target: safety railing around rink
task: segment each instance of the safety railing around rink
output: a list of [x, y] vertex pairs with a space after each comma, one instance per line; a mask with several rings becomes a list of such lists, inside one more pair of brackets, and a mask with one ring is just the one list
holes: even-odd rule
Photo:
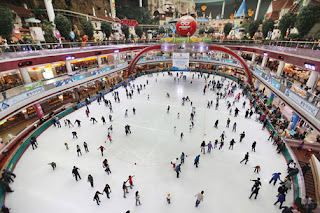
[[[5, 169], [12, 171], [15, 167], [15, 166], [23, 154], [30, 144], [30, 140], [32, 136], [37, 137], [44, 131], [52, 124], [52, 120], [50, 118], [40, 126], [30, 135], [27, 138], [20, 146], [17, 151], [13, 155]], [[305, 188], [303, 176], [301, 172], [301, 168], [299, 168], [300, 172], [293, 176], [294, 190], [294, 200], [297, 205], [301, 204], [301, 199], [305, 194]], [[240, 79], [224, 73], [207, 70], [191, 70], [195, 72], [200, 72], [209, 74], [213, 74], [228, 78], [239, 83]], [[284, 156], [287, 161], [292, 160], [298, 165], [300, 165], [290, 147], [286, 143], [286, 147], [283, 151]], [[59, 119], [63, 117], [86, 104], [84, 101], [76, 106], [76, 108], [70, 108], [56, 115]], [[169, 71], [171, 70], [152, 70], [154, 71], [142, 72], [134, 75], [137, 77], [147, 74], [159, 72]], [[102, 93], [103, 95], [123, 85], [132, 80], [133, 79], [129, 79], [122, 82], [113, 88], [107, 90]], [[31, 126], [27, 128], [22, 132], [18, 135], [23, 134], [25, 136], [34, 130], [35, 126]], [[267, 130], [275, 132], [275, 137], [278, 136], [277, 132], [270, 122], [267, 122]], [[0, 188], [0, 205], [4, 205], [5, 192]], [[18, 136], [10, 143], [19, 143], [22, 138]], [[249, 92], [247, 92], [249, 99], [253, 100], [253, 98]], [[90, 99], [90, 101], [94, 101], [98, 96], [95, 96]], [[258, 106], [253, 102], [256, 108]], [[259, 108], [260, 111], [263, 112], [262, 109]], [[242, 84], [243, 90], [245, 88]], [[2, 156], [4, 153], [1, 153]]]

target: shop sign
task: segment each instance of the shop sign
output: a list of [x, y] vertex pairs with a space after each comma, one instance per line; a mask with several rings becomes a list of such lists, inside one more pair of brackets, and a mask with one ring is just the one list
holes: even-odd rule
[[276, 88], [280, 90], [280, 85], [281, 87], [280, 83], [279, 83], [270, 77], [269, 76], [265, 76], [265, 80], [271, 84]]
[[8, 99], [7, 99], [1, 103], [1, 109], [3, 110], [22, 101], [45, 91], [44, 87], [39, 87], [34, 89], [33, 89], [15, 96]]
[[311, 114], [311, 115], [316, 116], [318, 112], [319, 109], [306, 101], [294, 93], [293, 91], [286, 89], [285, 94], [287, 96], [301, 107]]
[[224, 59], [221, 61], [229, 63], [233, 63], [233, 60], [229, 59]]
[[43, 86], [43, 82], [41, 81], [37, 81], [39, 82], [35, 82], [33, 83], [27, 84], [24, 86], [26, 90], [30, 90], [38, 87]]
[[55, 83], [54, 82], [55, 87], [59, 87], [66, 84], [71, 83], [75, 81], [81, 80], [85, 78], [85, 74], [81, 74], [83, 75], [79, 75], [69, 78], [65, 79], [61, 81], [59, 81]]
[[133, 26], [138, 25], [138, 22], [136, 20], [132, 19], [125, 19], [121, 20], [121, 22], [122, 25], [126, 25]]

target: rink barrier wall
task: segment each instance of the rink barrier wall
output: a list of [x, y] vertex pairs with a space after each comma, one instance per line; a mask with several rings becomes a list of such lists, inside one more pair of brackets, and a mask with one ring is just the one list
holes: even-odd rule
[[[38, 128], [23, 142], [19, 148], [14, 154], [12, 158], [10, 160], [8, 165], [6, 169], [10, 171], [13, 171], [16, 165], [24, 153], [30, 145], [30, 141], [32, 136], [35, 136], [36, 138], [52, 125], [52, 119], [49, 119], [45, 122]], [[132, 80], [132, 78], [126, 79], [128, 80], [123, 81], [112, 88], [101, 92], [102, 96], [122, 86], [127, 84], [128, 82]], [[76, 110], [72, 107], [54, 116], [60, 119]], [[3, 189], [1, 187], [0, 192], [0, 206], [4, 205], [5, 199], [5, 193]], [[78, 109], [86, 105], [85, 101], [78, 104], [77, 104], [75, 108]], [[90, 102], [95, 101], [98, 97], [98, 95], [97, 95], [90, 98]], [[34, 127], [29, 127], [32, 128]]]

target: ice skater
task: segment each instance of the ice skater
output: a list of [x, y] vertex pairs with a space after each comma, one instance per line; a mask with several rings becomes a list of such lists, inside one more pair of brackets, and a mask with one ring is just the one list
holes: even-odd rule
[[237, 123], [235, 122], [234, 121], [232, 132], [236, 132]]
[[74, 127], [74, 126], [69, 119], [66, 119], [67, 123], [70, 129], [70, 126]]
[[169, 113], [170, 109], [170, 108], [169, 104], [167, 108], [167, 113]]
[[141, 205], [139, 192], [137, 190], [135, 194], [136, 206]]
[[201, 193], [199, 193], [196, 195], [194, 196], [198, 198], [197, 199], [196, 202], [195, 207], [199, 207], [197, 206], [199, 205], [202, 200], [203, 202], [203, 199], [204, 195], [203, 197], [204, 191], [201, 191]]
[[124, 181], [122, 186], [123, 192], [124, 193], [123, 197], [126, 198], [126, 193], [130, 193], [128, 191], [127, 185], [126, 187], [126, 182], [128, 181]]
[[36, 136], [32, 136], [30, 140], [31, 145], [33, 150], [39, 146], [37, 146], [38, 144], [35, 137]]
[[269, 184], [273, 181], [273, 185], [275, 185], [278, 179], [281, 183], [282, 182], [280, 178], [281, 173], [279, 171], [278, 173], [274, 173], [272, 174], [272, 178], [270, 179]]
[[64, 144], [67, 150], [69, 150], [68, 144], [65, 142]]
[[258, 165], [252, 168], [254, 168], [254, 174], [256, 171], [258, 175], [260, 170], [261, 170], [260, 165]]
[[76, 180], [77, 182], [78, 180], [78, 176], [79, 178], [80, 180], [81, 178], [81, 177], [78, 171], [79, 170], [81, 170], [75, 166], [74, 166], [72, 170], [72, 173]]
[[100, 193], [101, 195], [104, 193], [101, 193], [98, 191], [97, 190], [94, 196], [93, 201], [96, 201], [98, 206], [99, 204], [100, 206], [100, 202], [101, 202], [99, 197]]
[[168, 192], [166, 199], [168, 204], [172, 203], [171, 202], [170, 192], [169, 194]]
[[206, 146], [205, 141], [203, 141], [200, 146], [201, 147], [201, 151], [204, 155], [205, 153], [205, 148]]
[[248, 151], [245, 155], [244, 159], [240, 161], [241, 164], [244, 160], [246, 165], [247, 163], [249, 158], [249, 154]]
[[175, 169], [175, 170], [177, 174], [177, 178], [179, 178], [179, 174], [181, 171], [181, 164], [178, 164]]
[[56, 167], [56, 163], [54, 162], [50, 162], [52, 163], [47, 164], [51, 166], [54, 171]]
[[227, 120], [226, 128], [227, 127], [228, 129], [231, 121], [229, 117]]
[[125, 113], [125, 117], [128, 117], [128, 109], [126, 109]]
[[215, 128], [218, 128], [219, 119], [218, 121], [217, 119], [214, 125]]
[[252, 144], [252, 151], [256, 152], [254, 151], [257, 151], [255, 149], [256, 145], [256, 141], [255, 140]]
[[230, 142], [229, 150], [230, 149], [234, 150], [233, 149], [233, 147], [235, 143], [236, 143], [234, 139], [233, 138]]
[[109, 115], [109, 122], [110, 122], [114, 121], [112, 119], [112, 115]]
[[194, 166], [195, 164], [197, 169], [198, 168], [199, 160], [200, 159], [200, 155], [197, 155], [195, 159], [194, 160]]
[[262, 186], [260, 179], [260, 178], [255, 179], [257, 180], [251, 180], [251, 179], [249, 180], [254, 182], [254, 184], [251, 189], [251, 191], [252, 191], [256, 188], [260, 186]]
[[214, 149], [217, 148], [218, 140], [217, 138], [214, 143]]
[[182, 164], [184, 164], [185, 156], [184, 152], [183, 151], [180, 157], [181, 163]]
[[136, 113], [136, 109], [133, 107], [132, 111], [133, 109], [133, 115], [137, 114]]
[[110, 188], [109, 184], [106, 184], [103, 190], [103, 192], [105, 192], [108, 199], [110, 199], [111, 188]]
[[78, 132], [74, 131], [72, 133], [73, 139], [76, 138], [77, 139], [78, 138], [77, 133]]
[[103, 117], [102, 115], [101, 120], [103, 124], [103, 125], [107, 123], [106, 122], [104, 116]]
[[245, 136], [245, 132], [243, 131], [240, 135], [240, 142], [242, 142], [242, 141]]
[[94, 187], [93, 178], [91, 174], [89, 174], [88, 177], [87, 182], [90, 182], [91, 187]]
[[93, 123], [93, 124], [98, 121], [93, 117], [91, 117], [90, 121], [94, 122]]
[[249, 199], [251, 199], [251, 198], [255, 193], [255, 200], [257, 198], [260, 188], [261, 187], [255, 187], [250, 196]]
[[181, 132], [180, 137], [180, 141], [182, 141], [184, 135], [183, 132]]
[[81, 149], [79, 145], [77, 145], [77, 154], [78, 158], [80, 154], [82, 157]]
[[87, 143], [85, 141], [83, 144], [85, 151], [85, 152], [89, 152]]
[[224, 140], [221, 140], [219, 148], [219, 150], [223, 148], [224, 144]]
[[110, 133], [108, 131], [107, 140], [111, 141], [109, 142], [112, 143], [112, 139]]
[[75, 125], [77, 122], [78, 127], [81, 127], [81, 121], [77, 119], [76, 119], [74, 123]]
[[281, 210], [284, 200], [285, 202], [285, 194], [281, 194], [279, 195], [277, 201], [273, 204], [275, 205], [280, 202], [279, 210], [280, 208]]
[[210, 153], [211, 153], [211, 151], [213, 147], [211, 141], [209, 141], [209, 143], [207, 145], [208, 149], [207, 152]]
[[129, 181], [130, 187], [131, 190], [134, 185], [133, 184], [133, 177], [136, 177], [133, 175], [132, 177], [130, 174], [127, 181]]
[[173, 167], [174, 171], [177, 163], [178, 159], [178, 158], [176, 158], [172, 160], [171, 163]]
[[98, 150], [100, 149], [101, 154], [103, 157], [103, 151], [106, 150], [105, 147], [102, 146], [98, 147], [97, 151]]

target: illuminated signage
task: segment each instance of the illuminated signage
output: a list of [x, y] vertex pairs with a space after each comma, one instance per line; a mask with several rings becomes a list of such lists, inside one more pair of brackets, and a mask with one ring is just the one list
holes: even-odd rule
[[122, 19], [120, 23], [123, 25], [127, 25], [132, 26], [138, 25], [138, 22], [136, 20], [132, 19], [133, 20], [129, 19], [123, 19], [123, 21]]
[[315, 65], [314, 64], [306, 63], [305, 64], [305, 68], [315, 71]]

